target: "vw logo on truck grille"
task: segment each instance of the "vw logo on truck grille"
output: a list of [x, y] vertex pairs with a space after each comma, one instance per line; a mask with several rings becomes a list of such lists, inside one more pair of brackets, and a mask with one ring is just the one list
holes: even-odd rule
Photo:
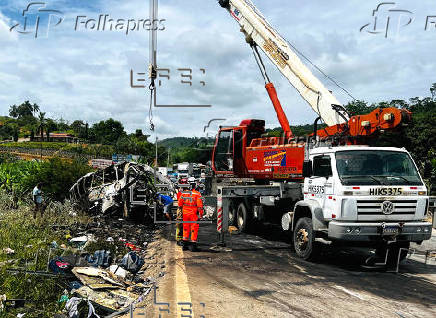
[[383, 214], [387, 215], [392, 214], [394, 210], [394, 206], [392, 202], [390, 201], [384, 201], [382, 204], [382, 210]]

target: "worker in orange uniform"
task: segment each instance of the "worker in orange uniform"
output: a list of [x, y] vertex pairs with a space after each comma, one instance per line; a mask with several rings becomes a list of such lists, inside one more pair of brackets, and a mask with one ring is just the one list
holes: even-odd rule
[[183, 216], [183, 249], [187, 251], [188, 247], [191, 251], [198, 251], [197, 242], [199, 224], [194, 222], [198, 221], [199, 217], [203, 217], [203, 203], [201, 195], [196, 189], [197, 185], [194, 178], [189, 178], [188, 181], [191, 187], [191, 191], [184, 191], [180, 197], [178, 204], [179, 207], [182, 208]]

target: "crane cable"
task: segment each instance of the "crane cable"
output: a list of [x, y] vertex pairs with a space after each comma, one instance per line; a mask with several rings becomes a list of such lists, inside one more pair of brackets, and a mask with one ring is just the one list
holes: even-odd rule
[[257, 48], [257, 45], [253, 42], [251, 42], [250, 45], [251, 49], [252, 47], [253, 54], [260, 70], [264, 79], [266, 85], [267, 84], [271, 82], [267, 73], [266, 68], [262, 59]]
[[287, 43], [289, 45], [302, 57], [311, 65], [317, 70], [326, 78], [329, 80], [340, 89], [343, 91], [350, 97], [355, 101], [357, 100], [347, 89], [343, 87], [332, 77], [327, 74], [318, 66], [314, 63], [306, 56], [291, 43], [290, 42], [290, 41], [285, 38], [284, 39]]
[[150, 94], [149, 113], [149, 118], [150, 130], [153, 131], [155, 130], [155, 126], [153, 122], [153, 101], [156, 102], [154, 99], [155, 97], [155, 89], [156, 91], [155, 81], [157, 73], [152, 65], [150, 65], [150, 78], [151, 80], [150, 84], [148, 88], [150, 90]]
[[285, 40], [287, 44], [293, 48], [297, 54], [301, 56], [304, 59], [320, 73], [326, 78], [330, 81], [336, 86], [344, 92], [355, 101], [357, 100], [351, 93], [350, 91], [343, 87], [332, 77], [327, 74], [318, 66], [299, 50], [288, 40], [284, 37], [274, 28], [257, 8], [251, 0], [245, 0], [245, 3], [254, 10], [255, 13], [274, 31], [281, 37]]
[[150, 96], [149, 111], [149, 118], [150, 130], [154, 132], [155, 126], [153, 122], [153, 110], [152, 112], [153, 104], [153, 95], [155, 88], [153, 84], [150, 84], [149, 88], [150, 92]]

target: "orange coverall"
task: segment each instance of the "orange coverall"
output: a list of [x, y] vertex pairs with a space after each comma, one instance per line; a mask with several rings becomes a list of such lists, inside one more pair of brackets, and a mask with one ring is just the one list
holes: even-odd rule
[[[178, 206], [182, 208], [183, 214], [183, 222], [193, 222], [198, 221], [198, 216], [203, 217], [203, 204], [200, 192], [194, 190], [183, 192], [178, 202]], [[183, 241], [197, 242], [199, 223], [183, 223]]]

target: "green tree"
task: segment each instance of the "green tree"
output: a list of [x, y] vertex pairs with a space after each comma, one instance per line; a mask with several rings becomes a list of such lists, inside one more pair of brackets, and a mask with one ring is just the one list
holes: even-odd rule
[[48, 142], [49, 140], [50, 133], [55, 131], [59, 128], [58, 127], [56, 123], [53, 119], [49, 118], [46, 119], [45, 127], [46, 131], [46, 137]]
[[66, 121], [62, 118], [60, 118], [57, 122], [57, 129], [60, 131], [65, 132], [69, 130], [70, 128], [70, 127], [67, 121]]
[[29, 190], [31, 190], [36, 184], [41, 183], [43, 184], [43, 193], [52, 199], [60, 201], [68, 197], [70, 188], [78, 179], [92, 170], [92, 168], [88, 166], [86, 161], [74, 160], [72, 162], [58, 158], [53, 158], [39, 164], [36, 169], [35, 169], [22, 180], [22, 186]]
[[14, 105], [10, 106], [9, 113], [10, 116], [14, 118], [21, 118], [31, 116], [33, 117], [35, 113], [39, 111], [40, 107], [36, 104], [32, 104], [28, 101], [26, 101], [18, 106]]
[[38, 118], [38, 130], [40, 134], [41, 138], [41, 141], [45, 140], [44, 139], [44, 128], [46, 127], [46, 123], [45, 112], [40, 112]]
[[13, 128], [13, 138], [14, 142], [17, 142], [19, 138], [19, 127], [16, 125], [14, 125]]
[[84, 134], [84, 130], [86, 129], [86, 125], [85, 125], [84, 121], [80, 120], [75, 120], [70, 126], [70, 127], [74, 132], [75, 135], [79, 137]]
[[115, 151], [120, 154], [138, 154], [138, 153], [135, 141], [130, 137], [126, 135], [122, 135], [116, 142], [115, 147]]
[[358, 115], [366, 114], [377, 108], [377, 107], [373, 105], [369, 106], [367, 102], [359, 100], [355, 100], [355, 101], [350, 102], [346, 105], [345, 106], [346, 110], [350, 113], [351, 116]]
[[90, 132], [90, 139], [95, 143], [111, 145], [115, 145], [119, 138], [126, 135], [122, 123], [111, 118], [105, 121], [101, 121], [93, 125]]

